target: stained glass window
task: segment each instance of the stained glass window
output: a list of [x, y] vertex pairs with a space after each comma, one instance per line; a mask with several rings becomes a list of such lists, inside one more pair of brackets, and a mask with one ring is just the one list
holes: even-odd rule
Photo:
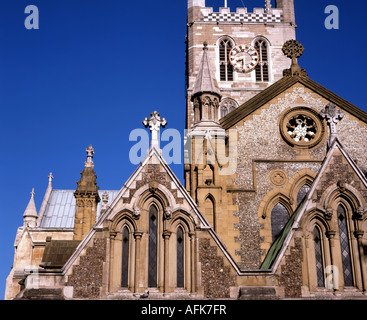
[[122, 234], [122, 266], [121, 283], [121, 287], [128, 287], [128, 270], [129, 250], [129, 231], [127, 227], [124, 227]]
[[324, 276], [323, 257], [320, 231], [318, 227], [314, 227], [314, 239], [315, 255], [316, 265], [317, 281], [318, 287], [324, 287]]
[[177, 287], [184, 287], [184, 235], [183, 231], [181, 227], [178, 227], [177, 232]]
[[344, 286], [353, 286], [354, 284], [353, 279], [350, 249], [348, 231], [347, 222], [347, 218], [345, 208], [340, 204], [337, 210], [339, 232], [342, 261], [344, 280]]
[[157, 208], [152, 205], [149, 211], [149, 250], [148, 273], [148, 287], [157, 287], [157, 229], [158, 215]]
[[271, 215], [271, 220], [272, 240], [273, 242], [277, 239], [289, 219], [289, 214], [287, 210], [282, 204], [278, 203], [273, 209]]

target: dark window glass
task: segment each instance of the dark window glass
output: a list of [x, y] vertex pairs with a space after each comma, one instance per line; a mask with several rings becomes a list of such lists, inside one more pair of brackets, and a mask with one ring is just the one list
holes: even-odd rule
[[346, 212], [343, 206], [339, 205], [338, 210], [337, 208], [338, 222], [340, 242], [342, 261], [344, 280], [344, 286], [352, 286], [354, 285], [352, 272], [352, 268], [350, 251], [348, 231], [346, 217]]
[[155, 206], [151, 206], [149, 212], [149, 253], [148, 276], [148, 286], [151, 287], [157, 287], [157, 228], [158, 216], [157, 209]]
[[229, 59], [229, 54], [232, 48], [232, 44], [230, 40], [229, 39], [225, 39], [220, 42], [219, 49], [220, 74], [220, 81], [233, 81], [233, 66], [230, 64]]
[[183, 231], [181, 227], [180, 226], [177, 230], [177, 287], [184, 287], [184, 235]]
[[324, 287], [324, 274], [323, 259], [322, 248], [321, 239], [321, 235], [319, 230], [316, 226], [314, 229], [314, 237], [315, 257], [316, 263], [317, 281], [318, 287]]
[[297, 195], [297, 206], [301, 203], [306, 196], [308, 192], [310, 189], [311, 188], [307, 185], [304, 185], [299, 191]]
[[128, 270], [129, 250], [129, 232], [127, 227], [124, 227], [122, 234], [122, 266], [121, 283], [121, 287], [128, 287]]
[[271, 220], [272, 238], [273, 243], [278, 237], [289, 219], [289, 215], [287, 210], [282, 204], [278, 203], [273, 209], [271, 215]]

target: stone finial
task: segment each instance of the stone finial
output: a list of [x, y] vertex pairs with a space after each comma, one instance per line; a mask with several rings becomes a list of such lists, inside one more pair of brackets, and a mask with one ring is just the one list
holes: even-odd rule
[[331, 103], [327, 104], [324, 109], [320, 112], [320, 116], [326, 120], [329, 127], [330, 133], [329, 144], [331, 145], [337, 135], [337, 131], [336, 126], [339, 121], [342, 120], [345, 114], [344, 113], [341, 109], [337, 109], [335, 104]]
[[271, 7], [271, 0], [265, 0], [265, 11], [266, 13], [270, 13]]
[[296, 75], [306, 75], [306, 71], [303, 69], [298, 65], [297, 58], [301, 57], [304, 51], [304, 48], [302, 44], [295, 40], [290, 40], [285, 42], [282, 48], [283, 53], [286, 57], [290, 58], [292, 62], [291, 67], [292, 68], [284, 70], [284, 75], [289, 75], [289, 72], [291, 76]]
[[48, 176], [48, 181], [50, 186], [52, 183], [53, 177], [54, 179], [52, 172], [50, 172]]
[[107, 192], [105, 191], [102, 196], [102, 204], [101, 211], [103, 212], [108, 208], [108, 204], [109, 196]]
[[88, 145], [90, 146], [86, 149], [87, 155], [87, 161], [85, 163], [85, 167], [94, 167], [94, 164], [92, 160], [93, 158], [94, 150], [92, 146], [93, 145]]
[[156, 111], [152, 112], [149, 119], [147, 118], [144, 119], [143, 124], [146, 128], [148, 125], [150, 130], [152, 134], [151, 147], [155, 147], [159, 149], [159, 143], [158, 134], [160, 130], [161, 127], [166, 127], [164, 126], [168, 123], [167, 122], [164, 118], [160, 118], [160, 114]]

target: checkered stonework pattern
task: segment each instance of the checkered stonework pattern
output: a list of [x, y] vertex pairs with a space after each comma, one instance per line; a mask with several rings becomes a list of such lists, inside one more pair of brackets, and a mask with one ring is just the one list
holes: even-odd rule
[[273, 23], [282, 22], [282, 15], [269, 14], [263, 13], [264, 14], [253, 13], [249, 13], [245, 14], [241, 13], [233, 13], [213, 12], [205, 16], [203, 21], [206, 22], [237, 22], [262, 23], [266, 22], [269, 23]]

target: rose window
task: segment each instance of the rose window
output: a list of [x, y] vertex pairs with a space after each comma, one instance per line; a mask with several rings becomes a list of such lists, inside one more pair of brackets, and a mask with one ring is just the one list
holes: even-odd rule
[[304, 148], [312, 148], [319, 144], [325, 138], [325, 126], [324, 122], [318, 113], [318, 112], [312, 109], [304, 107], [293, 107], [284, 112], [280, 118], [280, 133], [286, 143], [293, 147]]
[[287, 132], [292, 139], [296, 142], [305, 141], [303, 142], [308, 142], [315, 138], [316, 134], [316, 126], [315, 122], [312, 118], [302, 115], [297, 115], [289, 120], [289, 122], [287, 125]]

